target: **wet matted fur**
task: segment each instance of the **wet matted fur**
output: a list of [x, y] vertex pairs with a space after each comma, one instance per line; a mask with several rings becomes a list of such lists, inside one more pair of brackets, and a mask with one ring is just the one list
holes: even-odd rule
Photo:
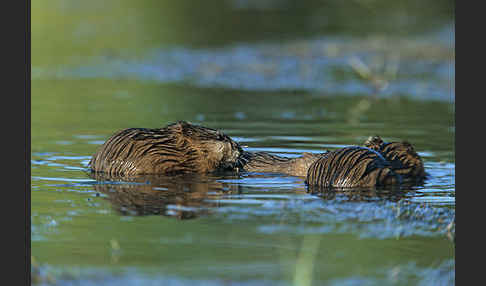
[[239, 157], [242, 152], [240, 145], [221, 132], [210, 128], [199, 126], [183, 121], [179, 121], [159, 129], [133, 128], [121, 130], [110, 137], [98, 150], [93, 156], [89, 164], [92, 171], [105, 173], [118, 176], [129, 176], [145, 174], [200, 173], [206, 173], [221, 170], [237, 170]]
[[403, 183], [410, 184], [417, 184], [423, 182], [427, 175], [425, 171], [423, 162], [421, 158], [410, 143], [405, 141], [401, 142], [384, 142], [381, 137], [376, 135], [368, 138], [365, 142], [365, 146], [381, 153], [391, 164], [393, 170], [402, 177]]
[[316, 186], [326, 188], [363, 188], [385, 186], [399, 185], [401, 181], [400, 176], [394, 173], [389, 162], [379, 153], [371, 149], [363, 147], [354, 146], [352, 147], [347, 147], [332, 151], [324, 154], [310, 166], [306, 179], [306, 184], [310, 186]]
[[242, 170], [249, 172], [267, 172], [288, 174], [288, 175], [305, 177], [309, 168], [312, 163], [322, 156], [322, 154], [303, 153], [302, 157], [293, 158], [283, 157], [271, 154], [267, 152], [250, 152], [244, 151], [240, 158], [242, 166]]

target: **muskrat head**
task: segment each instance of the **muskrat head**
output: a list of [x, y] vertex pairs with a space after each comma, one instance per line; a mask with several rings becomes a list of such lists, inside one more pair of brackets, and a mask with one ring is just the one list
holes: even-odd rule
[[176, 129], [178, 134], [183, 134], [179, 137], [183, 143], [181, 143], [185, 148], [189, 147], [196, 152], [189, 152], [191, 157], [195, 156], [196, 167], [204, 171], [227, 170], [236, 170], [238, 163], [238, 159], [242, 150], [238, 143], [232, 140], [231, 138], [220, 131], [214, 129], [195, 125], [184, 121], [180, 121], [173, 125], [173, 128]]
[[220, 168], [225, 169], [230, 169], [232, 170], [241, 168], [241, 164], [239, 158], [243, 151], [241, 147], [238, 143], [234, 141], [228, 136], [219, 132], [220, 138], [219, 144], [214, 146], [219, 149], [215, 151], [221, 154]]

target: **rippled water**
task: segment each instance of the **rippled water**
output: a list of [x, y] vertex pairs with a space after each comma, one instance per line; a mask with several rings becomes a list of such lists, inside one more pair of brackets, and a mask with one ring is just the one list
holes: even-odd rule
[[[450, 285], [455, 281], [455, 156], [454, 26], [447, 21], [424, 32], [364, 37], [341, 31], [329, 35], [304, 25], [305, 38], [287, 26], [283, 28], [290, 35], [283, 41], [266, 39], [268, 34], [231, 35], [226, 42], [213, 39], [215, 46], [178, 43], [170, 46], [144, 42], [144, 50], [135, 57], [122, 48], [94, 53], [82, 39], [93, 39], [93, 48], [104, 36], [113, 41], [115, 29], [107, 31], [104, 20], [74, 17], [59, 31], [69, 42], [61, 43], [58, 37], [36, 42], [42, 28], [33, 31], [31, 167], [31, 251], [41, 278], [52, 277], [60, 285]], [[256, 173], [168, 176], [146, 176], [127, 182], [90, 177], [87, 164], [98, 147], [117, 130], [132, 127], [159, 128], [177, 120], [184, 120], [221, 130], [251, 151], [265, 151], [294, 158], [303, 152], [317, 153], [363, 143], [368, 136], [378, 134], [388, 141], [409, 140], [424, 159], [426, 170], [430, 175], [424, 185], [402, 190], [356, 190], [310, 194], [301, 178], [278, 174]], [[86, 13], [85, 6], [76, 7], [72, 2], [57, 1], [56, 17]], [[259, 6], [255, 1], [228, 1], [236, 11], [271, 11], [273, 6]], [[60, 63], [53, 57], [36, 57], [50, 42], [61, 58], [73, 61]], [[102, 22], [98, 34], [84, 24]], [[242, 22], [250, 24], [254, 19], [247, 14], [238, 14]], [[81, 50], [70, 50], [72, 43], [78, 43]], [[105, 16], [118, 18], [118, 9]], [[146, 6], [147, 20], [154, 16]], [[155, 32], [142, 30], [147, 38]], [[241, 24], [234, 19], [235, 30]], [[267, 23], [268, 32], [275, 27]], [[190, 28], [177, 26], [183, 32]], [[119, 18], [123, 27], [129, 27]]]
[[[33, 144], [32, 167], [32, 255], [39, 260], [62, 269], [77, 269], [87, 286], [101, 279], [108, 285], [118, 283], [141, 283], [150, 285], [162, 282], [184, 285], [192, 283], [217, 285], [234, 280], [235, 285], [288, 284], [297, 279], [318, 285], [325, 280], [332, 285], [388, 283], [402, 285], [430, 281], [454, 281], [454, 246], [447, 227], [455, 215], [455, 170], [450, 108], [447, 103], [432, 103], [428, 112], [416, 112], [425, 118], [419, 122], [414, 115], [410, 121], [402, 124], [408, 129], [397, 130], [392, 121], [406, 119], [401, 107], [408, 104], [421, 110], [426, 104], [403, 99], [405, 104], [398, 104], [395, 99], [377, 100], [378, 113], [386, 111], [386, 122], [369, 110], [357, 124], [346, 123], [348, 104], [337, 105], [341, 97], [323, 98], [306, 95], [257, 93], [239, 97], [246, 104], [235, 104], [215, 114], [213, 105], [201, 105], [183, 118], [196, 120], [202, 116], [214, 119], [198, 123], [219, 128], [253, 151], [267, 151], [280, 155], [293, 157], [302, 152], [320, 152], [362, 143], [368, 134], [378, 133], [390, 139], [405, 138], [413, 142], [424, 159], [429, 178], [423, 186], [402, 192], [362, 192], [356, 191], [310, 195], [307, 191], [302, 178], [273, 174], [248, 173], [205, 176], [147, 177], [135, 182], [96, 181], [88, 176], [87, 166], [90, 156], [117, 126], [108, 119], [102, 124], [91, 125], [80, 116], [71, 133], [64, 132]], [[175, 105], [186, 100], [221, 101], [233, 94], [222, 90], [216, 95], [211, 91], [175, 88], [180, 94], [165, 97]], [[330, 118], [317, 112], [308, 119], [305, 110], [311, 110], [317, 106], [327, 107], [336, 113]], [[276, 97], [295, 113], [288, 118], [278, 105], [265, 97]], [[112, 102], [89, 102], [92, 108], [106, 109]], [[50, 123], [54, 125], [43, 130], [56, 131], [64, 122]], [[259, 108], [254, 107], [245, 102], [255, 100], [258, 96]], [[63, 86], [63, 81], [49, 82], [45, 86]], [[241, 120], [236, 112], [252, 114]], [[34, 137], [49, 137], [43, 131]], [[386, 104], [390, 110], [378, 107]], [[79, 83], [90, 84], [86, 79]]]

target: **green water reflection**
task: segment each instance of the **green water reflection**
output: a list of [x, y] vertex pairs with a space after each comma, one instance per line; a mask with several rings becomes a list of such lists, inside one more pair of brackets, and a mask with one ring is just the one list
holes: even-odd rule
[[216, 0], [209, 3], [202, 1], [99, 1], [93, 0], [83, 1], [52, 0], [48, 2], [32, 1], [32, 64], [36, 66], [57, 64], [82, 63], [76, 56], [94, 56], [102, 54], [127, 54], [133, 56], [139, 55], [148, 49], [165, 45], [214, 46], [226, 45], [237, 42], [247, 42], [267, 40], [285, 40], [320, 35], [337, 35], [346, 34], [364, 36], [379, 34], [388, 35], [405, 35], [431, 31], [450, 21], [454, 12], [454, 3], [450, 1], [355, 1], [348, 3], [341, 1], [297, 1]]
[[[406, 139], [413, 143], [420, 150], [433, 152], [441, 160], [454, 161], [454, 112], [452, 104], [432, 101], [416, 101], [398, 97], [377, 99], [360, 96], [325, 95], [300, 92], [293, 93], [250, 92], [216, 89], [202, 89], [180, 86], [143, 83], [133, 81], [87, 80], [32, 81], [32, 152], [43, 152], [55, 142], [66, 141], [67, 144], [58, 144], [56, 150], [87, 156], [93, 154], [97, 142], [106, 140], [115, 130], [132, 127], [158, 128], [177, 120], [183, 119], [223, 130], [231, 136], [261, 137], [258, 147], [280, 147], [281, 140], [271, 138], [282, 135], [297, 138], [290, 142], [296, 148], [310, 140], [307, 148], [320, 150], [319, 144], [361, 144], [369, 135], [378, 134], [391, 140]], [[297, 137], [306, 137], [303, 142]], [[252, 141], [245, 145], [253, 146]]]

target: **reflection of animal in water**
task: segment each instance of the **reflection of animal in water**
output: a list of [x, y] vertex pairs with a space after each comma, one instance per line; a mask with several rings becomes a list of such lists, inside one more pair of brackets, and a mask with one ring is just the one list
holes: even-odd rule
[[205, 173], [221, 170], [234, 170], [238, 168], [238, 157], [242, 151], [240, 146], [228, 136], [216, 130], [209, 128], [195, 125], [182, 121], [158, 129], [132, 128], [119, 131], [110, 137], [93, 156], [90, 162], [91, 171], [100, 172], [112, 175], [120, 175], [129, 176], [147, 174]]
[[353, 202], [373, 202], [378, 200], [383, 200], [395, 202], [399, 201], [405, 196], [406, 192], [398, 189], [388, 189], [366, 188], [339, 189], [331, 188], [322, 188], [314, 186], [308, 186], [308, 191], [313, 194], [315, 194], [322, 198], [326, 200], [335, 200]]
[[168, 216], [183, 219], [190, 219], [206, 213], [209, 208], [217, 206], [216, 203], [208, 202], [207, 199], [215, 199], [224, 193], [238, 193], [238, 185], [219, 182], [216, 179], [204, 176], [181, 175], [173, 176], [145, 176], [133, 177], [129, 179], [122, 177], [123, 181], [117, 181], [121, 178], [106, 176], [100, 176], [92, 173], [92, 177], [102, 183], [93, 185], [96, 191], [106, 195], [106, 199], [111, 203], [113, 208], [122, 215], [157, 215]]
[[381, 153], [391, 164], [393, 171], [402, 177], [403, 183], [410, 184], [421, 184], [426, 177], [426, 174], [423, 162], [421, 158], [417, 153], [412, 145], [406, 141], [402, 142], [385, 142], [378, 136], [372, 136], [365, 141], [365, 146], [377, 151]]
[[306, 179], [306, 183], [311, 186], [317, 186], [325, 188], [343, 188], [391, 186], [400, 184], [400, 177], [394, 173], [389, 162], [379, 153], [368, 148], [355, 146], [353, 147], [347, 147], [330, 152], [324, 154], [310, 166]]

